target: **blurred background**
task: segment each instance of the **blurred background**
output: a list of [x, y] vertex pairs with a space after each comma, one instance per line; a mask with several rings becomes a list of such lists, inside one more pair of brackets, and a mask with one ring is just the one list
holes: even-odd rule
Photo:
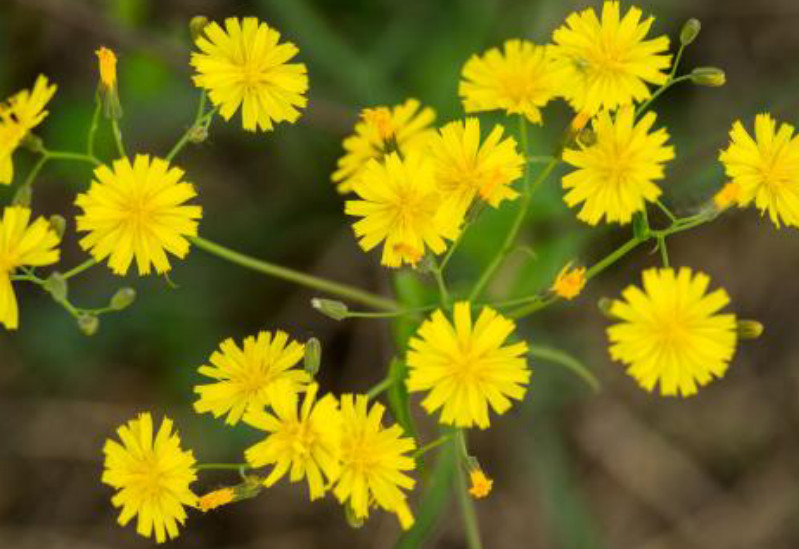
[[[795, 229], [776, 230], [752, 210], [725, 216], [708, 227], [670, 240], [672, 263], [702, 270], [730, 292], [736, 313], [767, 325], [762, 339], [742, 344], [726, 377], [687, 400], [666, 399], [641, 391], [607, 355], [603, 319], [595, 305], [600, 296], [613, 296], [659, 259], [644, 248], [592, 283], [576, 302], [556, 306], [523, 323], [519, 331], [534, 342], [566, 349], [586, 363], [603, 382], [598, 395], [560, 367], [537, 362], [528, 400], [473, 437], [472, 450], [496, 482], [490, 498], [476, 503], [487, 548], [790, 549], [799, 547], [799, 343], [797, 336], [799, 241]], [[180, 161], [199, 190], [204, 212], [201, 235], [259, 257], [389, 294], [394, 284], [375, 256], [359, 251], [329, 177], [360, 108], [416, 97], [437, 109], [439, 123], [462, 116], [457, 96], [458, 74], [467, 57], [516, 36], [544, 43], [568, 13], [599, 2], [563, 0], [170, 0], [1, 0], [0, 5], [0, 94], [4, 99], [45, 73], [60, 86], [40, 134], [51, 149], [84, 150], [96, 80], [95, 49], [104, 44], [118, 52], [124, 130], [129, 151], [164, 154], [191, 122], [198, 94], [190, 82], [188, 21], [192, 15], [261, 17], [298, 45], [311, 77], [310, 107], [299, 123], [268, 134], [248, 135], [235, 123], [214, 122], [209, 140], [182, 153]], [[202, 461], [240, 461], [241, 451], [259, 436], [244, 425], [234, 429], [190, 411], [197, 369], [223, 339], [283, 327], [300, 340], [316, 335], [325, 346], [321, 383], [331, 392], [363, 391], [379, 380], [393, 351], [388, 323], [355, 321], [337, 323], [314, 312], [308, 304], [314, 293], [243, 270], [194, 249], [186, 261], [176, 262], [170, 280], [114, 277], [98, 266], [74, 283], [70, 293], [77, 303], [100, 307], [121, 285], [135, 286], [140, 298], [124, 313], [105, 316], [95, 337], [82, 336], [71, 317], [36, 288], [18, 285], [22, 329], [0, 336], [0, 546], [8, 549], [144, 547], [152, 543], [116, 525], [108, 487], [100, 485], [102, 443], [120, 423], [147, 409], [175, 417], [185, 443]], [[795, 121], [799, 98], [799, 4], [794, 0], [642, 0], [636, 4], [657, 16], [654, 33], [675, 36], [691, 15], [702, 20], [703, 32], [685, 54], [683, 68], [712, 64], [726, 69], [729, 84], [719, 89], [678, 86], [657, 103], [660, 120], [669, 127], [678, 157], [669, 167], [664, 199], [679, 214], [693, 214], [724, 181], [717, 156], [736, 117], [750, 125], [756, 112], [769, 111], [782, 120]], [[282, 482], [259, 497], [204, 516], [194, 512], [174, 548], [391, 548], [399, 533], [395, 518], [378, 512], [360, 531], [348, 527], [340, 507], [329, 498], [310, 505], [305, 488]], [[626, 229], [589, 229], [563, 204], [556, 177], [539, 192], [523, 239], [535, 254], [515, 253], [488, 292], [495, 296], [518, 296], [546, 287], [566, 260], [593, 263], [628, 237]], [[91, 172], [84, 165], [49, 163], [37, 182], [34, 205], [39, 214], [74, 217], [73, 195], [86, 187]], [[514, 210], [486, 214], [453, 261], [454, 285], [465, 284], [492, 253]], [[547, 129], [534, 129], [532, 154], [548, 154], [570, 114], [561, 101], [546, 108]], [[454, 501], [425, 546], [456, 549], [465, 546]], [[421, 300], [432, 299], [432, 285], [403, 273], [396, 284]], [[64, 245], [64, 266], [84, 259], [70, 229]], [[204, 474], [198, 492], [233, 481], [232, 474]], [[110, 134], [101, 129], [99, 155], [113, 155]], [[15, 156], [20, 175], [30, 167], [32, 156], [24, 151]], [[0, 203], [8, 204], [14, 189], [0, 188]]]

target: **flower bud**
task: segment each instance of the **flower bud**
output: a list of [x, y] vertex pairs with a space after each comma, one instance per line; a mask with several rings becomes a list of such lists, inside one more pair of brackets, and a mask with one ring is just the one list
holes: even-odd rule
[[193, 16], [189, 23], [189, 28], [192, 42], [196, 42], [200, 38], [204, 37], [205, 35], [204, 31], [209, 22], [208, 18], [204, 16]]
[[636, 239], [641, 240], [645, 240], [649, 238], [650, 234], [650, 229], [645, 211], [639, 211], [634, 214], [632, 219], [633, 229], [633, 233]]
[[349, 313], [347, 305], [339, 301], [320, 298], [312, 298], [311, 303], [312, 307], [332, 319], [340, 321], [348, 317]]
[[469, 494], [475, 499], [481, 499], [486, 497], [490, 494], [493, 484], [493, 480], [487, 476], [479, 466], [470, 469], [469, 473], [471, 485], [469, 489]]
[[136, 293], [134, 289], [129, 287], [125, 287], [118, 290], [112, 297], [110, 301], [110, 306], [113, 310], [118, 311], [124, 310], [134, 302], [136, 297]]
[[699, 20], [695, 18], [690, 18], [684, 25], [680, 33], [680, 42], [682, 46], [687, 46], [695, 40], [699, 34], [701, 29], [701, 24]]
[[65, 218], [60, 215], [55, 214], [51, 216], [48, 220], [51, 228], [55, 232], [59, 239], [63, 238], [66, 228], [66, 222]]
[[39, 137], [31, 133], [26, 134], [21, 143], [21, 145], [31, 151], [37, 153], [41, 153], [44, 151], [44, 147], [43, 140]]
[[199, 144], [204, 142], [207, 140], [209, 133], [207, 128], [202, 126], [195, 126], [189, 129], [188, 136], [188, 142], [195, 144]]
[[307, 373], [313, 377], [317, 374], [320, 368], [322, 351], [319, 339], [312, 337], [305, 343], [304, 358], [304, 368]]
[[98, 95], [103, 104], [103, 111], [106, 118], [114, 120], [119, 120], [122, 116], [122, 109], [119, 98], [117, 84], [117, 58], [115, 54], [111, 49], [102, 46], [95, 52], [98, 58], [98, 66], [100, 78], [98, 88]]
[[436, 260], [434, 254], [428, 253], [423, 255], [420, 261], [416, 264], [415, 269], [421, 274], [426, 274], [433, 273], [438, 268]]
[[345, 504], [345, 514], [346, 520], [348, 524], [351, 528], [358, 529], [362, 527], [364, 523], [364, 519], [356, 516], [355, 512], [350, 504]]
[[59, 302], [63, 302], [66, 300], [68, 292], [68, 283], [61, 273], [54, 272], [46, 279], [42, 287], [46, 291], [53, 297], [53, 299]]
[[756, 339], [760, 337], [764, 331], [764, 325], [758, 321], [752, 320], [739, 320], [737, 323], [737, 334], [739, 339], [746, 340]]
[[84, 335], [90, 336], [94, 335], [97, 331], [99, 327], [99, 319], [96, 315], [88, 314], [82, 314], [77, 318], [77, 323], [80, 330]]
[[603, 297], [598, 300], [597, 305], [601, 313], [605, 316], [610, 319], [616, 320], [616, 318], [611, 312], [613, 304], [613, 300], [609, 298]]
[[27, 184], [19, 187], [15, 193], [12, 199], [12, 205], [28, 207], [31, 205], [33, 191], [31, 185]]
[[596, 144], [596, 133], [590, 128], [584, 128], [576, 135], [576, 142], [580, 145], [584, 147], [590, 147]]
[[716, 67], [699, 67], [694, 69], [690, 74], [691, 80], [694, 84], [709, 87], [722, 87], [726, 82], [726, 77], [724, 71]]

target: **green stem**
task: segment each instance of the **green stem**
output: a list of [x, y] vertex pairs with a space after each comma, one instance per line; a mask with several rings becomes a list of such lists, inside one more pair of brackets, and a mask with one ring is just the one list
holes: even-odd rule
[[247, 463], [202, 463], [195, 466], [196, 470], [240, 470], [243, 468], [250, 468]]
[[[201, 116], [198, 116], [192, 126], [187, 129], [166, 156], [166, 160], [172, 161], [190, 140], [193, 132], [202, 127], [207, 127], [218, 109], [214, 108]], [[203, 107], [205, 95], [203, 93], [200, 102]]]
[[417, 459], [428, 452], [438, 447], [443, 445], [451, 439], [451, 435], [443, 435], [435, 440], [417, 449], [411, 456], [413, 459]]
[[656, 200], [655, 203], [658, 208], [667, 216], [672, 223], [677, 223], [677, 218], [671, 211], [668, 207], [659, 200]]
[[675, 78], [671, 78], [653, 93], [651, 97], [644, 103], [638, 107], [635, 112], [635, 118], [638, 118], [658, 97], [675, 84], [692, 79], [690, 75], [683, 75]]
[[553, 161], [560, 162], [559, 158], [549, 155], [535, 155], [526, 157], [527, 162], [532, 163], [545, 164], [549, 163]]
[[88, 132], [87, 141], [87, 155], [94, 158], [94, 150], [96, 135], [99, 125], [100, 116], [102, 107], [102, 102], [98, 96], [95, 102], [95, 109], [91, 120], [91, 124]]
[[97, 259], [91, 258], [63, 274], [62, 276], [65, 280], [71, 278], [84, 271], [97, 264]]
[[112, 117], [111, 122], [112, 131], [118, 152], [121, 157], [125, 157], [127, 156], [123, 142], [122, 133], [117, 120]]
[[448, 308], [449, 304], [449, 293], [445, 283], [441, 267], [438, 266], [432, 270], [436, 282], [440, 297], [440, 301], [443, 308]]
[[25, 180], [20, 187], [31, 186], [39, 173], [44, 166], [50, 158], [50, 157], [45, 154], [43, 154], [38, 160], [29, 173]]
[[559, 365], [569, 370], [580, 378], [595, 392], [599, 392], [600, 388], [600, 384], [596, 376], [579, 361], [570, 355], [560, 350], [548, 347], [536, 345], [531, 345], [528, 349], [528, 354], [536, 358]]
[[669, 257], [666, 242], [666, 238], [662, 236], [657, 237], [657, 243], [660, 253], [663, 267], [668, 268], [670, 265], [669, 261]]
[[[459, 462], [457, 466], [457, 487], [458, 497], [466, 538], [468, 549], [482, 549], [478, 522], [474, 503], [468, 492], [468, 486], [465, 471], [465, 456], [463, 450], [455, 450], [458, 452]], [[452, 442], [459, 448], [465, 447], [465, 436], [462, 430], [459, 430]]]
[[438, 305], [429, 305], [429, 306], [393, 311], [382, 312], [352, 311], [347, 311], [346, 318], [364, 318], [387, 319], [395, 318], [410, 315], [421, 313], [433, 310], [439, 307]]
[[42, 153], [47, 159], [76, 161], [89, 163], [98, 166], [102, 164], [99, 159], [91, 155], [80, 153], [76, 153], [65, 151], [56, 151], [46, 150]]
[[675, 57], [668, 79], [673, 80], [675, 76], [686, 45], [681, 44]]
[[393, 384], [394, 380], [390, 378], [386, 378], [368, 390], [367, 395], [368, 399], [372, 399], [379, 395], [390, 388]]

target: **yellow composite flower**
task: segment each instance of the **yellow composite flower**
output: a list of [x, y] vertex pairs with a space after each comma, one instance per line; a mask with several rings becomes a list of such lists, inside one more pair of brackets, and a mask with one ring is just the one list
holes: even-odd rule
[[0, 104], [0, 184], [10, 184], [13, 179], [13, 165], [12, 156], [28, 133], [42, 122], [49, 112], [45, 108], [55, 93], [56, 89], [56, 84], [49, 85], [47, 77], [39, 74], [31, 90], [22, 90], [4, 102]]
[[777, 129], [777, 122], [768, 114], [760, 114], [756, 116], [754, 138], [749, 134], [740, 121], [735, 122], [730, 132], [730, 146], [721, 152], [719, 157], [725, 168], [727, 174], [736, 186], [736, 204], [742, 208], [753, 203], [763, 213], [767, 212], [772, 222], [778, 227], [782, 224], [799, 228], [799, 136], [794, 135], [794, 126], [783, 122]]
[[412, 438], [403, 436], [403, 429], [397, 423], [385, 428], [381, 423], [385, 410], [384, 406], [376, 402], [369, 407], [369, 398], [365, 395], [344, 394], [341, 398], [340, 408], [342, 420], [341, 443], [341, 473], [334, 490], [335, 497], [342, 503], [348, 505], [357, 519], [368, 519], [370, 507], [376, 506], [396, 514], [403, 529], [408, 529], [413, 525], [414, 519], [403, 490], [412, 490], [416, 481], [405, 473], [415, 468], [414, 459], [408, 454], [416, 448]]
[[670, 136], [665, 128], [650, 132], [656, 118], [655, 113], [647, 112], [636, 124], [633, 107], [621, 107], [614, 116], [604, 110], [592, 123], [596, 138], [594, 143], [587, 146], [578, 143], [580, 149], [566, 149], [563, 153], [563, 161], [578, 169], [562, 177], [562, 187], [568, 191], [563, 198], [570, 207], [582, 204], [578, 218], [595, 226], [604, 217], [607, 222], [629, 223], [634, 213], [644, 210], [646, 203], [655, 201], [662, 193], [656, 182], [664, 177], [664, 163], [674, 158], [674, 148], [666, 144]]
[[539, 124], [542, 120], [540, 110], [559, 93], [559, 75], [554, 65], [548, 46], [540, 46], [528, 41], [513, 39], [505, 42], [502, 50], [493, 47], [482, 55], [473, 55], [463, 67], [459, 87], [459, 92], [465, 111], [469, 113], [496, 110], [502, 110], [509, 114], [520, 114], [525, 116], [528, 121]]
[[571, 300], [578, 297], [587, 282], [586, 275], [586, 267], [580, 267], [572, 268], [572, 263], [567, 263], [558, 274], [550, 290], [557, 296], [567, 300]]
[[331, 179], [337, 186], [337, 190], [342, 193], [347, 193], [352, 191], [354, 181], [358, 179], [371, 159], [381, 160], [386, 154], [395, 150], [404, 155], [423, 149], [434, 132], [431, 126], [435, 118], [435, 111], [429, 107], [423, 107], [417, 99], [407, 99], [404, 103], [392, 106], [379, 106], [363, 110], [359, 120], [355, 126], [353, 134], [344, 139], [343, 146], [345, 153], [338, 161], [336, 170]]
[[296, 393], [304, 390], [311, 378], [303, 369], [295, 367], [303, 359], [305, 347], [302, 343], [290, 340], [288, 334], [282, 331], [275, 332], [261, 331], [255, 336], [249, 336], [244, 339], [242, 347], [238, 346], [233, 339], [226, 339], [210, 357], [210, 365], [202, 365], [197, 372], [215, 381], [211, 383], [195, 386], [194, 391], [200, 396], [194, 404], [195, 411], [199, 413], [211, 412], [216, 418], [226, 415], [226, 424], [237, 424], [248, 409], [260, 409], [273, 403], [281, 391]]
[[353, 228], [363, 250], [368, 251], [383, 243], [381, 264], [390, 267], [398, 267], [404, 264], [416, 265], [428, 248], [435, 254], [440, 254], [447, 248], [444, 238], [453, 239], [457, 236], [461, 220], [455, 217], [443, 218], [439, 214], [442, 202], [434, 174], [433, 160], [424, 155], [413, 153], [403, 158], [392, 152], [387, 155], [384, 161], [370, 160], [362, 176], [356, 180], [353, 189], [360, 199], [346, 201], [344, 213], [362, 218], [354, 223]]
[[619, 107], [648, 99], [652, 94], [647, 84], [661, 85], [666, 82], [671, 64], [671, 56], [667, 53], [670, 41], [666, 35], [651, 39], [645, 39], [654, 21], [653, 16], [642, 20], [642, 11], [636, 7], [631, 7], [622, 18], [618, 1], [607, 1], [603, 4], [600, 19], [592, 8], [570, 14], [563, 25], [554, 31], [552, 52], [559, 72], [561, 93], [570, 103], [576, 111], [593, 115], [603, 109], [613, 110]]
[[524, 356], [528, 348], [525, 342], [503, 345], [514, 330], [515, 324], [489, 307], [484, 307], [473, 325], [470, 302], [457, 302], [454, 308], [454, 326], [439, 309], [422, 324], [417, 333], [410, 341], [407, 362], [409, 373], [406, 384], [410, 392], [430, 391], [421, 404], [431, 414], [441, 409], [440, 422], [458, 427], [474, 427], [487, 428], [489, 424], [489, 407], [499, 414], [504, 414], [511, 406], [511, 399], [520, 400], [524, 397], [531, 374]]
[[117, 433], [121, 442], [108, 439], [104, 446], [105, 462], [101, 481], [117, 490], [112, 499], [112, 505], [121, 509], [118, 521], [121, 526], [128, 524], [133, 517], [137, 516], [137, 533], [148, 538], [154, 534], [158, 544], [178, 536], [178, 525], [183, 526], [187, 517], [184, 506], [194, 507], [198, 499], [189, 486], [197, 479], [196, 464], [192, 451], [182, 449], [178, 433], [173, 431], [173, 421], [165, 417], [156, 435], [150, 413], [143, 413], [118, 428]]
[[309, 488], [311, 501], [324, 496], [328, 485], [336, 480], [340, 473], [340, 450], [341, 418], [336, 398], [329, 394], [317, 400], [318, 384], [309, 384], [301, 405], [297, 393], [289, 387], [277, 392], [271, 403], [272, 413], [260, 408], [249, 408], [244, 417], [244, 422], [267, 433], [267, 438], [246, 450], [245, 457], [250, 466], [257, 468], [273, 465], [271, 472], [262, 482], [269, 488], [289, 472], [291, 482], [297, 482], [306, 477]]
[[643, 287], [629, 286], [622, 293], [622, 300], [613, 300], [609, 313], [620, 321], [607, 329], [611, 358], [626, 365], [628, 373], [647, 391], [652, 391], [659, 382], [661, 394], [689, 396], [697, 393], [697, 386], [703, 386], [724, 375], [735, 352], [737, 340], [735, 315], [719, 312], [730, 302], [727, 294], [722, 288], [708, 293], [709, 277], [701, 273], [694, 273], [688, 268], [681, 268], [677, 271], [671, 268], [657, 269], [645, 270], [642, 275]]
[[170, 165], [166, 160], [146, 155], [137, 155], [133, 163], [126, 157], [114, 161], [112, 167], [101, 165], [94, 170], [94, 179], [88, 192], [77, 195], [75, 203], [83, 212], [76, 217], [78, 231], [89, 233], [80, 240], [81, 247], [89, 252], [99, 262], [108, 258], [108, 265], [115, 274], [125, 275], [135, 257], [139, 275], [149, 274], [153, 265], [157, 273], [165, 273], [171, 269], [167, 252], [183, 260], [189, 250], [188, 236], [197, 236], [197, 226], [203, 212], [199, 206], [184, 204], [197, 195], [194, 186], [182, 180], [184, 173], [182, 169]]
[[293, 123], [301, 116], [300, 109], [306, 108], [308, 84], [307, 67], [301, 63], [288, 63], [300, 50], [291, 42], [279, 43], [280, 33], [254, 17], [241, 18], [226, 18], [224, 30], [217, 22], [212, 22], [204, 27], [202, 35], [197, 38], [196, 45], [200, 51], [192, 53], [191, 64], [197, 72], [193, 79], [197, 86], [206, 90], [212, 103], [219, 108], [219, 114], [228, 121], [241, 107], [243, 128], [248, 131], [271, 131], [274, 123], [285, 122]]
[[510, 185], [522, 176], [525, 159], [519, 152], [515, 140], [509, 136], [503, 139], [504, 127], [496, 124], [486, 139], [481, 144], [480, 125], [478, 118], [468, 118], [464, 121], [452, 122], [441, 128], [429, 142], [429, 153], [434, 160], [436, 178], [443, 200], [439, 217], [454, 219], [462, 218], [477, 196], [496, 209], [503, 200], [514, 200], [519, 194]]
[[2, 218], [0, 218], [0, 324], [11, 330], [18, 328], [19, 320], [18, 307], [11, 277], [19, 267], [38, 267], [56, 263], [59, 259], [59, 252], [57, 248], [60, 239], [45, 218], [39, 217], [31, 224], [31, 209], [19, 206], [9, 206], [4, 208]]

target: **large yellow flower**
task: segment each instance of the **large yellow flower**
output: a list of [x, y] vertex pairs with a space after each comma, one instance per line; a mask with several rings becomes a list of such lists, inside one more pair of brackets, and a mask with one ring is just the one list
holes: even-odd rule
[[261, 331], [255, 336], [246, 337], [241, 348], [231, 339], [226, 339], [210, 357], [210, 365], [204, 365], [197, 369], [199, 373], [214, 380], [211, 384], [197, 385], [194, 390], [199, 396], [193, 407], [199, 413], [211, 412], [216, 418], [227, 414], [226, 423], [236, 425], [247, 409], [260, 409], [271, 404], [276, 399], [277, 391], [301, 392], [312, 379], [303, 369], [294, 368], [304, 356], [304, 345], [295, 341], [290, 341], [288, 335], [281, 330], [274, 333]]
[[417, 99], [407, 99], [404, 103], [390, 107], [382, 106], [365, 109], [361, 112], [360, 120], [356, 123], [353, 134], [344, 139], [343, 144], [345, 154], [338, 160], [337, 169], [332, 176], [332, 181], [337, 185], [338, 192], [345, 193], [352, 191], [353, 184], [365, 170], [366, 166], [371, 159], [381, 160], [389, 152], [397, 151], [404, 155], [421, 150], [434, 133], [431, 126], [436, 114], [431, 107], [422, 107]]
[[697, 385], [704, 386], [717, 377], [723, 377], [735, 352], [737, 339], [735, 315], [719, 313], [730, 302], [727, 293], [721, 288], [707, 294], [710, 278], [701, 272], [693, 274], [689, 268], [673, 269], [647, 269], [642, 275], [643, 287], [630, 286], [622, 292], [623, 300], [613, 300], [609, 313], [620, 321], [608, 329], [610, 357], [627, 365], [627, 371], [644, 389], [651, 391], [659, 382], [661, 394], [689, 396], [697, 393]]
[[488, 137], [481, 144], [479, 119], [469, 118], [464, 121], [451, 122], [440, 129], [430, 141], [429, 151], [434, 161], [436, 179], [443, 198], [440, 218], [461, 219], [477, 196], [496, 209], [503, 200], [513, 200], [519, 195], [510, 185], [522, 175], [525, 158], [517, 151], [516, 141], [511, 137], [502, 138], [504, 129], [501, 125], [495, 125]]
[[667, 81], [672, 56], [667, 54], [670, 40], [665, 36], [647, 40], [646, 37], [654, 20], [653, 16], [641, 21], [642, 11], [634, 6], [621, 18], [619, 3], [615, 1], [606, 1], [603, 5], [600, 20], [592, 7], [568, 16], [564, 25], [555, 30], [553, 37], [553, 51], [560, 78], [561, 93], [577, 111], [592, 115], [604, 108], [612, 110], [618, 107], [647, 99], [652, 95], [646, 83], [661, 85]]
[[511, 406], [511, 399], [522, 400], [531, 374], [524, 357], [528, 346], [523, 342], [502, 346], [515, 329], [514, 323], [488, 307], [484, 307], [476, 322], [472, 324], [471, 305], [467, 302], [458, 302], [454, 308], [454, 326], [439, 309], [422, 324], [417, 333], [409, 342], [407, 387], [410, 392], [430, 391], [421, 404], [431, 414], [441, 409], [440, 422], [459, 427], [489, 427], [489, 407], [499, 414], [505, 413]]
[[728, 148], [720, 152], [720, 160], [724, 164], [727, 175], [733, 180], [736, 205], [743, 207], [754, 203], [762, 213], [768, 212], [769, 218], [778, 228], [782, 222], [789, 226], [799, 227], [799, 136], [794, 136], [794, 126], [784, 123], [777, 129], [775, 120], [768, 114], [758, 114], [755, 120], [755, 135], [753, 139], [739, 120], [735, 122], [730, 132], [731, 143]]
[[228, 121], [241, 106], [243, 128], [248, 131], [271, 131], [275, 122], [295, 122], [300, 116], [300, 109], [307, 106], [308, 79], [306, 65], [299, 63], [288, 63], [300, 50], [290, 42], [279, 44], [280, 33], [254, 17], [247, 17], [242, 20], [231, 18], [225, 19], [225, 30], [214, 21], [205, 27], [202, 35], [195, 42], [200, 51], [192, 54], [191, 63], [199, 73], [194, 78], [195, 85], [208, 91], [212, 103], [220, 109], [220, 115]]
[[183, 259], [189, 251], [188, 236], [196, 236], [198, 221], [203, 213], [199, 206], [184, 204], [196, 195], [193, 185], [182, 181], [183, 170], [172, 166], [165, 160], [138, 154], [132, 165], [127, 157], [114, 161], [112, 168], [102, 165], [95, 169], [93, 182], [88, 192], [78, 195], [75, 202], [84, 212], [77, 217], [77, 230], [90, 233], [81, 239], [80, 245], [98, 261], [108, 258], [108, 265], [115, 274], [125, 275], [135, 257], [140, 275], [150, 274], [152, 264], [158, 273], [168, 272], [171, 267], [166, 252]]
[[496, 110], [503, 110], [509, 114], [523, 114], [531, 123], [541, 123], [540, 109], [559, 93], [559, 76], [547, 46], [537, 46], [531, 42], [514, 39], [505, 42], [503, 52], [498, 48], [492, 48], [481, 56], [473, 55], [463, 67], [459, 91], [466, 113]]
[[46, 76], [39, 75], [32, 89], [20, 91], [5, 102], [0, 105], [0, 184], [9, 184], [13, 179], [13, 169], [12, 154], [17, 149], [24, 138], [32, 129], [41, 123], [48, 113], [45, 108], [56, 91], [56, 85], [49, 85]]
[[251, 408], [244, 416], [245, 423], [268, 433], [266, 439], [249, 448], [245, 454], [248, 463], [253, 467], [259, 468], [269, 464], [274, 466], [269, 475], [264, 479], [263, 484], [268, 487], [273, 485], [290, 471], [290, 481], [295, 482], [307, 478], [311, 501], [324, 496], [329, 484], [338, 478], [340, 471], [340, 454], [341, 418], [336, 398], [329, 394], [316, 401], [318, 386], [312, 383], [308, 388], [301, 406], [298, 412], [299, 397], [291, 386], [277, 392], [271, 403], [273, 414], [261, 408]]
[[655, 182], [665, 176], [663, 163], [674, 158], [673, 147], [665, 145], [669, 138], [666, 128], [662, 128], [650, 133], [656, 117], [651, 111], [635, 124], [633, 107], [623, 107], [613, 116], [605, 110], [592, 122], [596, 138], [594, 143], [588, 146], [580, 145], [580, 150], [566, 149], [563, 153], [563, 160], [578, 169], [562, 178], [563, 188], [570, 191], [563, 197], [568, 206], [582, 205], [578, 218], [594, 226], [604, 217], [607, 222], [629, 223], [634, 213], [644, 209], [646, 202], [656, 201], [662, 191]]
[[10, 330], [18, 328], [19, 318], [18, 307], [14, 290], [12, 286], [11, 277], [17, 268], [25, 266], [34, 267], [56, 263], [59, 259], [59, 252], [57, 248], [59, 237], [53, 230], [47, 220], [41, 217], [30, 223], [31, 212], [28, 208], [17, 206], [5, 207], [0, 221], [0, 323]]
[[385, 409], [380, 403], [373, 403], [370, 410], [367, 396], [346, 394], [341, 397], [342, 430], [341, 435], [341, 474], [334, 489], [334, 494], [340, 502], [348, 505], [357, 519], [367, 519], [370, 507], [377, 506], [396, 514], [403, 529], [409, 529], [415, 521], [402, 489], [411, 490], [416, 482], [404, 472], [415, 469], [414, 459], [407, 454], [415, 449], [413, 438], [404, 437], [402, 428], [396, 424], [386, 428], [381, 424]]
[[151, 537], [154, 531], [157, 543], [163, 543], [167, 537], [174, 538], [178, 536], [178, 525], [183, 525], [187, 517], [184, 506], [195, 506], [197, 498], [189, 486], [197, 477], [193, 452], [181, 449], [179, 434], [173, 431], [172, 421], [165, 417], [156, 435], [150, 413], [144, 413], [116, 430], [122, 443], [108, 439], [104, 447], [105, 461], [102, 482], [118, 490], [112, 499], [112, 505], [122, 509], [117, 522], [124, 527], [137, 514], [137, 533], [145, 537]]
[[446, 249], [444, 238], [454, 239], [457, 235], [460, 219], [442, 218], [439, 214], [441, 207], [441, 196], [437, 188], [432, 161], [427, 157], [420, 154], [410, 154], [403, 159], [396, 153], [389, 153], [383, 162], [370, 160], [362, 176], [357, 179], [353, 189], [361, 200], [347, 200], [344, 211], [349, 215], [361, 217], [353, 226], [360, 245], [367, 252], [383, 242], [382, 264], [391, 267], [398, 267], [404, 264], [415, 265], [423, 256], [427, 247], [437, 255]]

